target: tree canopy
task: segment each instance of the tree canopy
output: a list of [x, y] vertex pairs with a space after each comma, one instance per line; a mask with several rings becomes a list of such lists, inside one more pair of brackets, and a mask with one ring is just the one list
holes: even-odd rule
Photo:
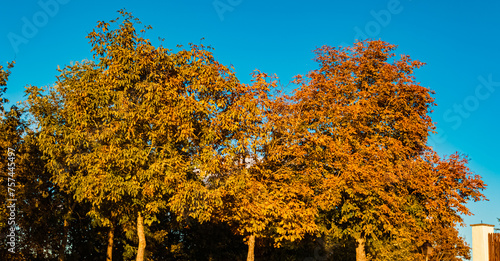
[[[348, 47], [322, 47], [315, 50], [318, 69], [296, 76], [297, 89], [287, 95], [280, 91], [277, 78], [255, 70], [250, 84], [240, 83], [233, 69], [218, 62], [209, 46], [191, 44], [170, 49], [155, 45], [144, 36], [153, 28], [149, 25], [137, 30], [141, 22], [123, 9], [119, 17], [109, 22], [100, 21], [88, 37], [92, 58], [60, 68], [55, 84], [46, 87], [28, 86], [26, 105], [5, 110], [1, 98], [0, 145], [2, 152], [0, 167], [7, 169], [6, 148], [16, 147], [22, 215], [18, 216], [19, 241], [24, 245], [13, 259], [68, 260], [246, 260], [312, 260], [430, 260], [470, 258], [469, 249], [456, 230], [463, 222], [461, 215], [470, 215], [466, 202], [486, 199], [481, 192], [487, 186], [468, 167], [468, 158], [458, 153], [442, 158], [426, 143], [435, 128], [430, 115], [434, 104], [433, 91], [415, 81], [414, 71], [425, 64], [406, 55], [396, 55], [396, 46], [379, 40], [359, 41]], [[4, 94], [12, 63], [5, 70], [0, 66], [0, 97]], [[2, 205], [1, 231], [6, 234], [8, 209]], [[6, 199], [6, 187], [2, 186], [1, 197]], [[46, 234], [40, 232], [50, 223]], [[435, 249], [429, 256], [428, 247]]]

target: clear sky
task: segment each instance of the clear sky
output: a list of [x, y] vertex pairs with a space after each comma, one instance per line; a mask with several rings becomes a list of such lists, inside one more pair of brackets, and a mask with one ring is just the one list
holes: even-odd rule
[[58, 65], [63, 66], [75, 61], [92, 58], [86, 37], [100, 19], [106, 21], [118, 17], [117, 10], [125, 8], [145, 24], [153, 25], [153, 29], [146, 36], [154, 41], [159, 37], [166, 38], [164, 46], [174, 49], [177, 44], [199, 43], [204, 37], [203, 44], [214, 46], [216, 58], [224, 64], [233, 65], [241, 81], [249, 83], [251, 71], [257, 69], [270, 74], [276, 74], [288, 92], [292, 87], [289, 83], [293, 76], [316, 68], [312, 51], [319, 46], [351, 45], [357, 39], [365, 38], [380, 39], [399, 46], [398, 51], [428, 64], [416, 72], [417, 81], [435, 91], [436, 106], [432, 115], [440, 133], [432, 137], [430, 143], [440, 155], [448, 155], [457, 151], [470, 156], [470, 169], [482, 177], [488, 187], [484, 192], [489, 201], [468, 204], [475, 216], [465, 217], [466, 227], [459, 231], [471, 243], [471, 230], [469, 225], [482, 222], [500, 226], [500, 167], [498, 158], [500, 119], [500, 1], [440, 1], [418, 0], [348, 1], [290, 1], [235, 0], [177, 1], [166, 0], [158, 1], [35, 0], [29, 1], [3, 1], [0, 10], [0, 64], [15, 60], [16, 64], [8, 84], [7, 98], [14, 102], [24, 100], [24, 85], [44, 86], [54, 83]]

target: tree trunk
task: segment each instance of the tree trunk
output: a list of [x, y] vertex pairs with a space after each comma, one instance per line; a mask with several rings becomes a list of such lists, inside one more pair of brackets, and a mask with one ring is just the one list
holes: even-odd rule
[[65, 218], [64, 217], [63, 233], [63, 237], [60, 252], [59, 250], [59, 254], [58, 261], [64, 261], [66, 258], [66, 251], [68, 238], [69, 228], [69, 224], [68, 220], [71, 218], [74, 207], [75, 209], [76, 203], [77, 202], [72, 202], [74, 203], [70, 206], [69, 207], [68, 212]]
[[139, 242], [137, 254], [136, 261], [144, 261], [145, 250], [146, 246], [146, 241], [145, 237], [144, 230], [143, 218], [140, 212], [139, 212], [137, 220], [137, 231], [139, 239]]
[[65, 253], [67, 245], [67, 239], [68, 235], [69, 223], [66, 218], [65, 220], [64, 218], [63, 236], [61, 247], [59, 254], [58, 261], [64, 261], [65, 259]]
[[114, 242], [114, 229], [115, 229], [113, 224], [112, 224], [108, 233], [108, 238], [107, 253], [107, 257], [106, 261], [112, 261], [113, 244]]
[[248, 241], [248, 250], [247, 261], [254, 261], [254, 257], [255, 239], [255, 235], [251, 235]]
[[359, 238], [355, 240], [357, 241], [356, 251], [356, 261], [367, 261], [365, 250], [365, 239], [363, 238]]

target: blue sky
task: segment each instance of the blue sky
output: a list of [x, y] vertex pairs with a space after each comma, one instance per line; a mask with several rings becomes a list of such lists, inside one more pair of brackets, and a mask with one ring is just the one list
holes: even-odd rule
[[158, 37], [165, 38], [165, 47], [174, 48], [178, 44], [198, 43], [204, 37], [203, 44], [214, 46], [217, 59], [227, 65], [233, 65], [240, 80], [249, 83], [251, 71], [256, 69], [279, 76], [282, 85], [289, 91], [292, 87], [289, 83], [293, 76], [316, 68], [312, 52], [315, 48], [325, 45], [335, 46], [352, 44], [358, 38], [380, 39], [399, 46], [398, 51], [428, 64], [416, 72], [417, 81], [435, 91], [436, 106], [432, 115], [439, 132], [429, 142], [440, 155], [448, 155], [458, 151], [470, 156], [470, 169], [481, 176], [488, 186], [484, 192], [489, 201], [468, 204], [475, 216], [465, 217], [466, 227], [461, 229], [461, 234], [471, 243], [471, 230], [468, 225], [483, 222], [499, 226], [500, 210], [500, 168], [498, 158], [500, 119], [500, 19], [500, 2], [491, 0], [478, 2], [464, 1], [387, 0], [381, 1], [271, 1], [230, 0], [184, 1], [114, 1], [42, 0], [2, 3], [0, 14], [0, 64], [16, 60], [8, 86], [6, 97], [14, 102], [23, 100], [25, 85], [45, 86], [54, 83], [58, 65], [63, 66], [75, 61], [92, 58], [86, 36], [100, 20], [108, 21], [118, 16], [117, 10], [125, 8], [144, 23], [154, 27], [146, 36], [155, 42]]

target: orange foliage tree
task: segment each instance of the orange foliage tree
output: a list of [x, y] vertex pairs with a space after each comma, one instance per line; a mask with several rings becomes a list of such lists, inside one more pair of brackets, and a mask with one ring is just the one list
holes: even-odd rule
[[290, 98], [292, 102], [290, 110], [294, 135], [289, 154], [295, 157], [293, 166], [301, 165], [299, 171], [317, 181], [314, 186], [315, 200], [321, 211], [329, 217], [329, 222], [324, 222], [323, 227], [327, 233], [336, 238], [351, 238], [356, 241], [356, 260], [367, 260], [374, 251], [366, 251], [368, 244], [373, 247], [383, 238], [396, 238], [405, 246], [421, 243], [417, 238], [424, 230], [429, 236], [431, 224], [438, 221], [448, 226], [461, 221], [459, 214], [469, 214], [464, 202], [470, 199], [479, 200], [484, 196], [479, 192], [485, 185], [467, 169], [465, 159], [455, 155], [446, 160], [440, 160], [426, 143], [428, 135], [435, 128], [429, 115], [434, 101], [428, 88], [420, 86], [415, 80], [413, 74], [414, 69], [421, 67], [423, 63], [411, 60], [406, 54], [397, 59], [394, 54], [395, 46], [381, 41], [362, 41], [351, 47], [341, 48], [322, 47], [316, 50], [316, 60], [321, 67], [309, 73], [307, 77], [297, 76], [296, 82], [301, 86]]
[[249, 248], [247, 257], [247, 261], [254, 261], [254, 251], [256, 240], [264, 238], [273, 239], [277, 248], [285, 241], [294, 241], [302, 239], [306, 234], [313, 234], [318, 230], [315, 222], [317, 208], [312, 200], [314, 192], [308, 182], [301, 173], [292, 168], [287, 167], [288, 163], [282, 144], [287, 142], [290, 129], [285, 119], [287, 115], [287, 105], [280, 95], [272, 97], [271, 92], [275, 90], [276, 82], [265, 74], [256, 71], [252, 85], [254, 90], [261, 90], [244, 101], [254, 103], [250, 108], [254, 111], [241, 111], [245, 114], [251, 115], [252, 124], [247, 124], [242, 137], [246, 137], [241, 144], [242, 148], [235, 163], [235, 168], [219, 179], [221, 186], [224, 203], [220, 213], [221, 219], [234, 227], [238, 233], [246, 237]]

